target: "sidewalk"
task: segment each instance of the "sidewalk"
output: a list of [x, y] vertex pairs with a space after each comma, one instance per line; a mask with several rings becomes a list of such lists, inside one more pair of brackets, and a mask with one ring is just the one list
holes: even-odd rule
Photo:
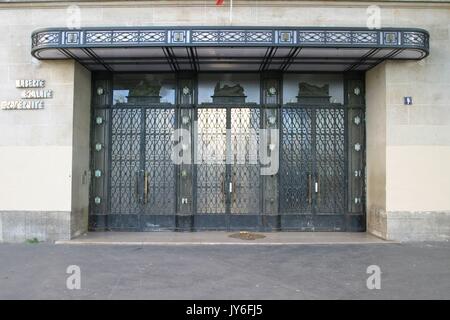
[[[379, 242], [358, 244], [270, 245], [233, 246], [229, 245], [185, 245], [181, 246], [169, 245], [144, 246], [134, 245], [56, 245], [48, 243], [28, 244], [0, 244], [0, 299], [227, 299], [450, 299], [450, 243], [407, 243], [383, 245]], [[81, 274], [81, 290], [68, 290], [66, 282], [69, 276], [67, 272], [69, 266], [78, 266]], [[381, 289], [370, 290], [367, 286], [368, 266], [379, 266], [381, 273]]]
[[[256, 233], [222, 232], [218, 231], [216, 232], [92, 232], [74, 239], [66, 241], [57, 241], [56, 244], [97, 245], [300, 245], [323, 244], [388, 244], [393, 242], [383, 240], [367, 233], [327, 232], [288, 232]], [[252, 234], [262, 238], [251, 240], [246, 240], [246, 238], [251, 238]], [[241, 235], [243, 239], [239, 238]]]

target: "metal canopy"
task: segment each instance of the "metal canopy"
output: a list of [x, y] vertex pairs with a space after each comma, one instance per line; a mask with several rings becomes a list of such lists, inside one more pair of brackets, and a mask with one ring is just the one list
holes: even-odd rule
[[176, 27], [172, 28], [156, 27], [116, 28], [93, 28], [73, 29], [59, 28], [36, 30], [32, 35], [32, 55], [39, 59], [75, 59], [91, 70], [106, 71], [249, 71], [249, 72], [274, 70], [287, 72], [292, 71], [366, 71], [384, 60], [420, 60], [429, 54], [429, 33], [421, 29], [386, 28], [382, 29], [350, 28], [298, 28], [284, 27], [280, 28], [266, 27]]

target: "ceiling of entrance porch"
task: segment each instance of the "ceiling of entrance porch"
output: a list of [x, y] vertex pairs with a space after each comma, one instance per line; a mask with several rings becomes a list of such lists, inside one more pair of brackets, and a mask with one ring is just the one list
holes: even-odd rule
[[187, 71], [206, 72], [238, 71], [247, 72], [270, 71], [297, 72], [326, 72], [365, 71], [388, 59], [423, 59], [428, 53], [428, 33], [423, 30], [391, 30], [344, 29], [332, 28], [328, 29], [320, 28], [316, 30], [300, 28], [290, 30], [273, 28], [238, 28], [223, 30], [211, 27], [202, 29], [188, 28], [179, 30], [147, 28], [136, 30], [111, 29], [70, 31], [63, 29], [40, 30], [33, 33], [33, 43], [32, 54], [39, 59], [75, 59], [87, 68], [94, 71], [135, 72], [139, 71], [146, 72]]
[[159, 47], [155, 48], [116, 48], [64, 49], [46, 50], [38, 54], [40, 59], [59, 59], [74, 58], [90, 70], [117, 71], [239, 71], [266, 71], [270, 70], [289, 71], [361, 71], [369, 69], [386, 59], [392, 58], [401, 59], [420, 59], [424, 53], [420, 51], [411, 50], [399, 52], [395, 49], [339, 48], [266, 48], [262, 47], [248, 48], [234, 47], [226, 48], [204, 47], [181, 47], [171, 48]]

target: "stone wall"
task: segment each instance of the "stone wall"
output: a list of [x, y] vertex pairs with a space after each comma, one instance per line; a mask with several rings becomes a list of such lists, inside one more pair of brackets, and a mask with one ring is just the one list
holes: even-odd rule
[[366, 155], [367, 199], [366, 211], [367, 217], [367, 227], [368, 231], [382, 238], [386, 238], [387, 230], [386, 220], [384, 216], [386, 211], [386, 98], [386, 71], [385, 63], [379, 65], [366, 74]]
[[15, 88], [15, 79], [45, 79], [47, 88], [54, 90], [55, 96], [47, 101], [44, 110], [0, 110], [0, 219], [2, 226], [0, 237], [1, 241], [22, 241], [26, 239], [36, 238], [40, 240], [59, 239], [68, 239], [70, 234], [72, 150], [73, 75], [74, 61], [50, 62], [33, 62], [30, 57], [21, 53], [30, 49], [29, 42], [22, 38], [16, 42], [12, 41], [12, 34], [1, 33], [0, 40], [3, 46], [0, 51], [9, 53], [6, 58], [0, 60], [1, 100], [14, 100], [19, 98], [21, 89]]
[[89, 163], [90, 118], [91, 92], [91, 72], [80, 65], [76, 63], [74, 77], [74, 97], [73, 120], [73, 138], [72, 161], [72, 172], [71, 225], [71, 236], [74, 237], [86, 232], [88, 227], [89, 193], [89, 184], [90, 180]]
[[[389, 61], [369, 71], [366, 77], [368, 95], [367, 99], [368, 187], [368, 231], [389, 239], [405, 241], [418, 240], [441, 240], [450, 239], [450, 167], [446, 164], [450, 163], [450, 93], [450, 44], [449, 31], [450, 11], [446, 9], [438, 9], [432, 16], [428, 10], [420, 11], [406, 8], [394, 10], [397, 14], [393, 20], [393, 25], [414, 26], [424, 28], [430, 32], [430, 56], [420, 62], [408, 61]], [[413, 96], [413, 105], [405, 106], [402, 99], [406, 96]], [[382, 84], [386, 94], [374, 94]], [[380, 138], [385, 136], [385, 145], [375, 146]], [[380, 117], [385, 117], [384, 121], [380, 122]]]

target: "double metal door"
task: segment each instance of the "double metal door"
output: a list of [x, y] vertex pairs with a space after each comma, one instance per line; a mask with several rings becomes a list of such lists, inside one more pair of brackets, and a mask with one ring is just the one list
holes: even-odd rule
[[198, 161], [196, 173], [196, 208], [197, 220], [202, 225], [201, 217], [209, 216], [208, 220], [212, 223], [216, 221], [223, 224], [222, 228], [227, 228], [230, 221], [226, 219], [231, 215], [251, 215], [256, 216], [260, 214], [261, 197], [260, 192], [260, 167], [258, 161], [259, 131], [260, 125], [260, 108], [240, 107], [198, 107], [196, 113], [197, 133], [193, 139], [197, 139], [197, 157]]
[[[259, 107], [206, 106], [194, 108], [195, 126], [193, 137], [195, 159], [192, 184], [192, 229], [235, 229], [246, 228], [257, 229], [261, 227], [263, 195], [261, 169], [258, 154], [260, 145], [261, 111]], [[282, 230], [339, 230], [337, 217], [344, 217], [346, 210], [347, 189], [346, 134], [346, 111], [344, 107], [331, 105], [323, 107], [285, 106], [280, 109], [280, 164], [277, 178], [278, 209], [274, 212], [280, 216]], [[176, 229], [178, 173], [172, 158], [173, 145], [172, 136], [177, 126], [176, 107], [144, 107], [116, 106], [110, 110], [110, 130], [109, 223], [117, 229], [125, 229], [125, 225], [137, 230]]]
[[171, 159], [172, 145], [172, 135], [175, 128], [175, 108], [167, 108], [129, 107], [125, 106], [111, 109], [110, 183], [110, 215], [120, 217], [125, 225], [129, 225], [141, 229], [146, 229], [146, 224], [153, 225], [152, 219], [146, 219], [146, 216], [175, 214], [176, 200], [176, 183], [175, 167]]
[[[303, 216], [307, 223], [312, 229], [317, 227], [328, 230], [333, 230], [333, 220], [329, 215], [344, 215], [346, 202], [346, 165], [345, 112], [344, 107], [331, 105], [326, 107], [303, 106], [283, 107], [281, 112], [282, 128], [282, 135], [280, 175], [280, 214], [285, 215], [294, 215]], [[307, 215], [318, 217], [322, 215], [323, 219], [308, 220]]]

